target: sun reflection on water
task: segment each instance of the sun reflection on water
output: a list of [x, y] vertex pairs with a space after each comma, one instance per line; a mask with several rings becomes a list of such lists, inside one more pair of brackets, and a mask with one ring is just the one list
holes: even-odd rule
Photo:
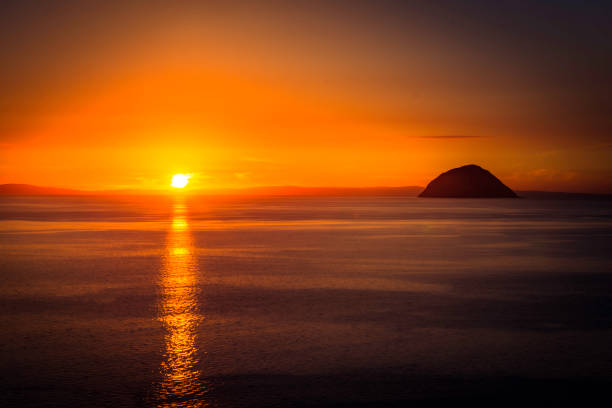
[[164, 360], [161, 366], [162, 379], [156, 390], [156, 401], [158, 407], [202, 407], [207, 405], [203, 397], [207, 390], [201, 379], [201, 372], [198, 367], [199, 359], [199, 351], [197, 345], [197, 329], [203, 317], [198, 305], [198, 268], [185, 205], [177, 202], [174, 206], [172, 224], [167, 236], [165, 253], [161, 272], [160, 287], [161, 295], [159, 309], [159, 317], [165, 328], [165, 343]]

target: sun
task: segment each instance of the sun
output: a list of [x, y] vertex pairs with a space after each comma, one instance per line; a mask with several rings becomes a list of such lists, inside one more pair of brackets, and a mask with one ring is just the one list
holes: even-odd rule
[[192, 175], [184, 174], [175, 174], [172, 178], [171, 185], [172, 187], [179, 188], [183, 188], [188, 184], [190, 176]]

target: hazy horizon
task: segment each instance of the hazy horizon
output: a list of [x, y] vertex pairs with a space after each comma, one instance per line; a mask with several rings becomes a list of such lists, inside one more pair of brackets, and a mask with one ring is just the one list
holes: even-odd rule
[[[60, 190], [50, 192], [50, 195], [67, 195], [71, 192], [81, 194], [93, 194], [98, 193], [110, 195], [114, 194], [131, 193], [145, 195], [149, 194], [173, 196], [232, 194], [261, 195], [275, 194], [292, 195], [324, 193], [335, 193], [335, 195], [353, 195], [359, 192], [380, 192], [386, 195], [392, 193], [399, 194], [403, 193], [407, 196], [416, 196], [427, 186], [412, 186], [408, 185], [392, 186], [362, 186], [358, 187], [336, 186], [309, 186], [287, 185], [267, 185], [243, 187], [186, 189], [182, 191], [178, 191], [167, 188], [150, 189], [124, 188], [97, 190], [73, 189], [54, 186], [41, 186], [19, 183], [0, 184], [0, 188], [9, 186], [41, 189], [42, 190]], [[610, 196], [612, 193], [604, 192], [574, 191], [528, 190], [513, 190], [519, 193], [537, 193], [602, 196]], [[19, 195], [18, 191], [6, 193], [0, 190], [0, 194]], [[32, 195], [44, 195], [44, 192], [36, 192]]]

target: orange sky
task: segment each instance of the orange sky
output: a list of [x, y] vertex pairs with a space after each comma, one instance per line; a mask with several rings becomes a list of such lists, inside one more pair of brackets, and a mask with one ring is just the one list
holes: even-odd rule
[[589, 63], [605, 57], [603, 50], [582, 55], [578, 63], [559, 52], [549, 52], [552, 31], [539, 27], [534, 39], [529, 20], [505, 30], [497, 10], [484, 11], [485, 21], [467, 9], [454, 14], [445, 9], [388, 5], [337, 3], [333, 6], [291, 7], [275, 2], [226, 7], [221, 3], [179, 2], [172, 7], [163, 2], [91, 7], [57, 6], [34, 2], [36, 7], [14, 7], [3, 11], [2, 87], [0, 119], [0, 183], [19, 183], [87, 189], [166, 188], [173, 173], [193, 173], [190, 188], [247, 187], [265, 185], [339, 186], [423, 185], [444, 170], [473, 162], [487, 168], [514, 189], [612, 192], [612, 146], [607, 105], [597, 104], [609, 83], [589, 83], [597, 73], [583, 71]]

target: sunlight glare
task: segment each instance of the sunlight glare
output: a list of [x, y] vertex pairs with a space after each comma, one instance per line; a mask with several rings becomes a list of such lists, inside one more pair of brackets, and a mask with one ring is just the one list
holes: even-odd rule
[[188, 183], [191, 176], [187, 174], [175, 174], [172, 178], [171, 186], [177, 188], [184, 188]]

